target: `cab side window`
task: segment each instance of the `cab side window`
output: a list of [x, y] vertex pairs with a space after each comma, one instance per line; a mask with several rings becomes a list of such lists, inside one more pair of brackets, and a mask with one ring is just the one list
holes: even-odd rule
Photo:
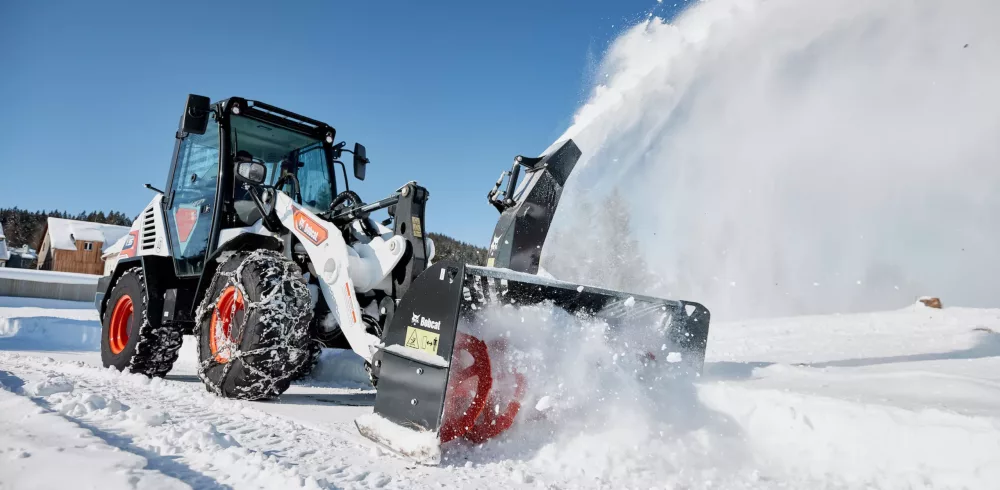
[[178, 276], [199, 274], [203, 269], [211, 232], [219, 175], [219, 140], [218, 125], [213, 114], [204, 135], [189, 134], [180, 142], [174, 174], [172, 178], [166, 219], [172, 253], [175, 259], [175, 268]]

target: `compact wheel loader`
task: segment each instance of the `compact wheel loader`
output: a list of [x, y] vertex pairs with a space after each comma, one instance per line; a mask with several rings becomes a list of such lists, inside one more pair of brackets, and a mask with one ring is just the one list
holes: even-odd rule
[[[377, 392], [373, 412], [355, 421], [361, 434], [399, 453], [430, 465], [439, 461], [441, 445], [460, 438], [479, 443], [498, 435], [516, 423], [524, 387], [532, 382], [524, 373], [491, 369], [504, 343], [481, 338], [464, 328], [489, 308], [545, 305], [606, 322], [610, 336], [640, 331], [648, 346], [639, 347], [650, 362], [667, 346], [685, 353], [683, 362], [662, 363], [675, 376], [697, 376], [702, 370], [710, 313], [698, 303], [660, 299], [565, 282], [539, 274], [541, 252], [563, 188], [581, 153], [571, 139], [538, 158], [518, 156], [486, 197], [500, 213], [485, 266], [448, 261], [434, 262], [434, 243], [426, 235], [425, 206], [430, 193], [412, 180], [384, 199], [366, 204], [350, 187], [343, 153], [353, 154], [353, 177], [363, 181], [369, 160], [362, 144], [348, 150], [330, 125], [257, 101], [234, 97], [212, 103], [208, 98], [190, 94], [180, 123], [166, 188], [155, 195], [133, 224], [109, 275], [100, 279], [95, 301], [102, 323], [102, 364], [150, 376], [166, 376], [176, 359], [183, 334], [197, 337], [200, 377], [209, 391], [224, 397], [252, 400], [276, 398], [314, 367], [323, 347], [352, 350], [363, 359]], [[516, 389], [503, 395], [493, 387], [512, 379]], [[390, 218], [380, 222], [371, 216], [384, 209]]]

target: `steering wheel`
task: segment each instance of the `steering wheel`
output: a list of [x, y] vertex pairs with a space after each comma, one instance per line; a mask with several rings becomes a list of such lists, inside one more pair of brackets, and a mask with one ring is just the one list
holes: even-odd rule
[[[358, 195], [354, 191], [346, 190], [337, 195], [331, 203], [331, 210], [334, 215], [339, 211], [350, 208], [363, 205], [364, 203]], [[356, 217], [360, 224], [364, 233], [370, 237], [375, 237], [379, 235], [378, 230], [371, 224], [367, 215]]]
[[[353, 191], [349, 190], [345, 190], [336, 196], [331, 203], [330, 209], [335, 211], [340, 209], [344, 209], [363, 204], [363, 202], [359, 196]], [[350, 204], [346, 203], [350, 202]]]

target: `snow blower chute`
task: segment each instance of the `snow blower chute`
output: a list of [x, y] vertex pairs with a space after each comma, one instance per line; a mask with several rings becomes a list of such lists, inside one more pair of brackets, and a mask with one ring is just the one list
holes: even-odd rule
[[[478, 444], [503, 433], [517, 421], [526, 387], [533, 381], [525, 374], [512, 369], [498, 369], [493, 365], [507, 344], [502, 334], [486, 339], [482, 329], [504, 330], [504, 325], [485, 325], [480, 316], [490, 308], [503, 305], [515, 308], [543, 304], [577, 315], [606, 322], [609, 334], [637, 343], [645, 365], [655, 364], [656, 376], [689, 377], [701, 374], [710, 319], [708, 310], [698, 303], [655, 298], [561, 281], [538, 275], [541, 251], [564, 186], [582, 152], [570, 139], [552, 152], [537, 158], [517, 156], [510, 172], [504, 172], [488, 195], [488, 201], [502, 213], [491, 241], [486, 267], [445, 261], [429, 267], [413, 281], [382, 336], [382, 344], [373, 357], [372, 374], [378, 385], [374, 413], [360, 417], [356, 422], [361, 434], [397, 453], [426, 464], [438, 464], [443, 445], [460, 438]], [[667, 345], [670, 352], [683, 352], [682, 360], [665, 360]]]

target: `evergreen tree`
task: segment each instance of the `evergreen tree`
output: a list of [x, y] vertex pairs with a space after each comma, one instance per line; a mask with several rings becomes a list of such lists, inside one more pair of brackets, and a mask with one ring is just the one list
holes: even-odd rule
[[428, 237], [433, 240], [435, 247], [435, 255], [434, 262], [452, 259], [466, 264], [485, 265], [487, 252], [485, 248], [479, 247], [436, 233], [428, 233]]
[[41, 242], [48, 217], [52, 217], [126, 226], [130, 226], [133, 220], [127, 217], [124, 213], [113, 211], [106, 213], [102, 211], [84, 212], [75, 215], [59, 210], [44, 211], [29, 211], [15, 207], [11, 208], [0, 208], [0, 223], [3, 227], [8, 244], [12, 247], [27, 245], [32, 248], [37, 248]]

